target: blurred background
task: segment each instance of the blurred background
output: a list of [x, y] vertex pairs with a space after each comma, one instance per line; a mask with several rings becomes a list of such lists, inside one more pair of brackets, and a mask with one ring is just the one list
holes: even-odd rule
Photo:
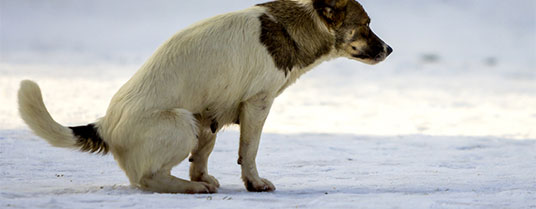
[[[265, 127], [265, 133], [330, 133], [384, 136], [421, 134], [426, 135], [471, 136], [488, 136], [518, 139], [536, 139], [536, 0], [501, 1], [497, 0], [408, 0], [404, 1], [382, 0], [361, 0], [372, 21], [371, 28], [386, 42], [394, 48], [394, 53], [383, 63], [372, 66], [344, 59], [337, 59], [323, 64], [303, 77], [276, 100]], [[86, 124], [103, 116], [111, 96], [164, 41], [181, 29], [199, 20], [219, 14], [246, 8], [265, 1], [165, 0], [91, 0], [0, 0], [0, 104], [0, 129], [17, 129], [25, 127], [16, 112], [16, 92], [21, 79], [32, 79], [40, 83], [50, 112], [61, 124]]]

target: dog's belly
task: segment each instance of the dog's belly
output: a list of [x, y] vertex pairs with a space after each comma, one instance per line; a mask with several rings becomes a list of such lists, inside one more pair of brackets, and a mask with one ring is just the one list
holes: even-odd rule
[[206, 108], [204, 112], [196, 113], [194, 115], [198, 121], [200, 126], [205, 129], [209, 129], [213, 132], [215, 132], [224, 126], [232, 124], [239, 124], [239, 104], [235, 107], [231, 107], [226, 109], [218, 109], [220, 110]]
[[229, 87], [225, 88], [225, 87], [220, 88], [212, 86], [208, 87], [203, 93], [193, 92], [190, 102], [195, 100], [199, 102], [198, 104], [187, 103], [179, 106], [192, 112], [196, 117], [201, 126], [206, 127], [210, 127], [213, 131], [227, 125], [236, 124], [238, 123], [239, 119], [240, 110], [242, 102], [246, 101], [253, 96], [260, 92], [273, 91], [272, 89], [260, 88], [248, 91], [245, 89], [253, 89], [250, 87], [244, 86], [234, 83], [236, 84], [229, 84]]

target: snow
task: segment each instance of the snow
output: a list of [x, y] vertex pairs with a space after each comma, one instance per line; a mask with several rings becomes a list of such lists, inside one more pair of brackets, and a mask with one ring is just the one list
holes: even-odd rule
[[[433, 137], [420, 135], [385, 137], [374, 137], [347, 135], [315, 134], [286, 135], [264, 134], [258, 162], [262, 174], [276, 183], [277, 191], [273, 193], [246, 193], [239, 176], [240, 170], [236, 162], [238, 136], [236, 132], [223, 132], [209, 161], [210, 170], [223, 184], [218, 194], [183, 195], [179, 194], [153, 194], [128, 187], [128, 181], [111, 156], [100, 157], [51, 147], [42, 140], [23, 130], [0, 131], [2, 178], [0, 182], [2, 207], [71, 208], [252, 208], [365, 208], [532, 208], [536, 206], [536, 182], [534, 171], [536, 141], [470, 137]], [[182, 163], [173, 172], [176, 176], [186, 177], [188, 163]]]
[[[369, 66], [343, 59], [338, 59], [324, 64], [307, 74], [278, 98], [266, 123], [257, 162], [262, 176], [272, 180], [278, 189], [272, 193], [246, 193], [240, 178], [240, 168], [236, 163], [238, 140], [237, 127], [231, 127], [220, 134], [209, 167], [211, 174], [218, 178], [222, 186], [217, 194], [193, 195], [147, 193], [129, 186], [128, 181], [111, 156], [97, 156], [52, 147], [29, 131], [17, 114], [16, 93], [20, 79], [31, 79], [40, 83], [48, 109], [56, 120], [65, 125], [86, 124], [102, 117], [113, 94], [136, 70], [158, 45], [176, 31], [198, 20], [217, 14], [240, 9], [262, 1], [239, 0], [228, 2], [203, 0], [189, 1], [160, 0], [154, 1], [130, 0], [58, 1], [0, 0], [0, 208], [357, 208], [536, 208], [536, 3], [532, 0], [503, 1], [451, 0], [411, 0], [403, 1], [371, 0], [361, 1], [372, 18], [372, 29], [396, 50], [383, 64]], [[174, 175], [186, 178], [188, 163], [184, 162], [173, 170]]]

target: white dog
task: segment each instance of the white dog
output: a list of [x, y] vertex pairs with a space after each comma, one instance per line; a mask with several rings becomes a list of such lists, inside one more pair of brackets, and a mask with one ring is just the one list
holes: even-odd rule
[[[38, 85], [30, 80], [22, 81], [19, 93], [19, 107], [21, 116], [34, 132], [54, 146], [80, 149], [84, 151], [106, 153], [110, 151], [133, 185], [147, 191], [177, 193], [216, 193], [219, 182], [207, 172], [207, 159], [213, 149], [217, 132], [225, 125], [240, 124], [240, 142], [238, 162], [242, 169], [242, 178], [248, 191], [272, 191], [276, 189], [271, 182], [260, 177], [257, 171], [255, 160], [263, 125], [275, 98], [299, 77], [321, 62], [338, 57], [345, 57], [374, 65], [383, 60], [393, 51], [369, 29], [370, 19], [360, 4], [353, 0], [276, 0], [240, 11], [224, 14], [202, 21], [179, 32], [164, 43], [127, 83], [115, 94], [104, 117], [95, 123], [78, 127], [66, 127], [55, 122], [46, 109]], [[170, 170], [189, 156], [191, 181], [180, 179], [171, 175]]]

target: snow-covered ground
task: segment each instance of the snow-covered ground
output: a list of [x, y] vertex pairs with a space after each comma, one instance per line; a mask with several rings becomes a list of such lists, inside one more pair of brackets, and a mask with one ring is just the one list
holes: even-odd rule
[[[314, 134], [289, 135], [265, 134], [261, 146], [258, 162], [261, 174], [276, 184], [277, 190], [273, 193], [250, 193], [246, 192], [239, 177], [240, 169], [236, 162], [238, 136], [234, 131], [221, 134], [209, 162], [210, 172], [219, 179], [222, 186], [217, 194], [195, 195], [169, 194], [152, 194], [129, 187], [128, 181], [111, 156], [100, 157], [51, 147], [42, 140], [23, 130], [0, 131], [1, 158], [0, 201], [4, 208], [22, 208], [26, 207], [45, 208], [348, 208], [406, 208], [410, 209], [423, 208], [510, 208], [515, 209], [536, 207], [536, 186], [534, 161], [536, 157], [536, 141], [517, 141], [498, 138], [436, 137], [417, 135], [390, 137], [372, 137], [328, 134], [324, 135]], [[174, 169], [174, 174], [181, 177], [187, 177], [187, 162]]]
[[[536, 2], [532, 0], [501, 1], [455, 0], [361, 0], [372, 18], [372, 29], [396, 50], [385, 63], [370, 66], [342, 59], [323, 64], [305, 76], [278, 98], [267, 121], [258, 160], [260, 172], [276, 184], [277, 192], [261, 194], [245, 192], [239, 178], [240, 171], [236, 161], [238, 138], [235, 126], [220, 135], [208, 169], [223, 184], [218, 194], [204, 195], [175, 195], [146, 193], [128, 186], [128, 181], [110, 156], [101, 157], [51, 147], [29, 132], [16, 111], [16, 92], [21, 79], [35, 79], [41, 86], [47, 107], [56, 120], [67, 125], [85, 124], [103, 116], [111, 96], [136, 70], [158, 45], [178, 30], [198, 20], [217, 14], [240, 9], [262, 1], [157, 0], [153, 1], [133, 0], [54, 1], [0, 0], [0, 208], [247, 208], [382, 208], [536, 208], [536, 74]], [[173, 170], [177, 176], [186, 177], [188, 163], [183, 163]]]

